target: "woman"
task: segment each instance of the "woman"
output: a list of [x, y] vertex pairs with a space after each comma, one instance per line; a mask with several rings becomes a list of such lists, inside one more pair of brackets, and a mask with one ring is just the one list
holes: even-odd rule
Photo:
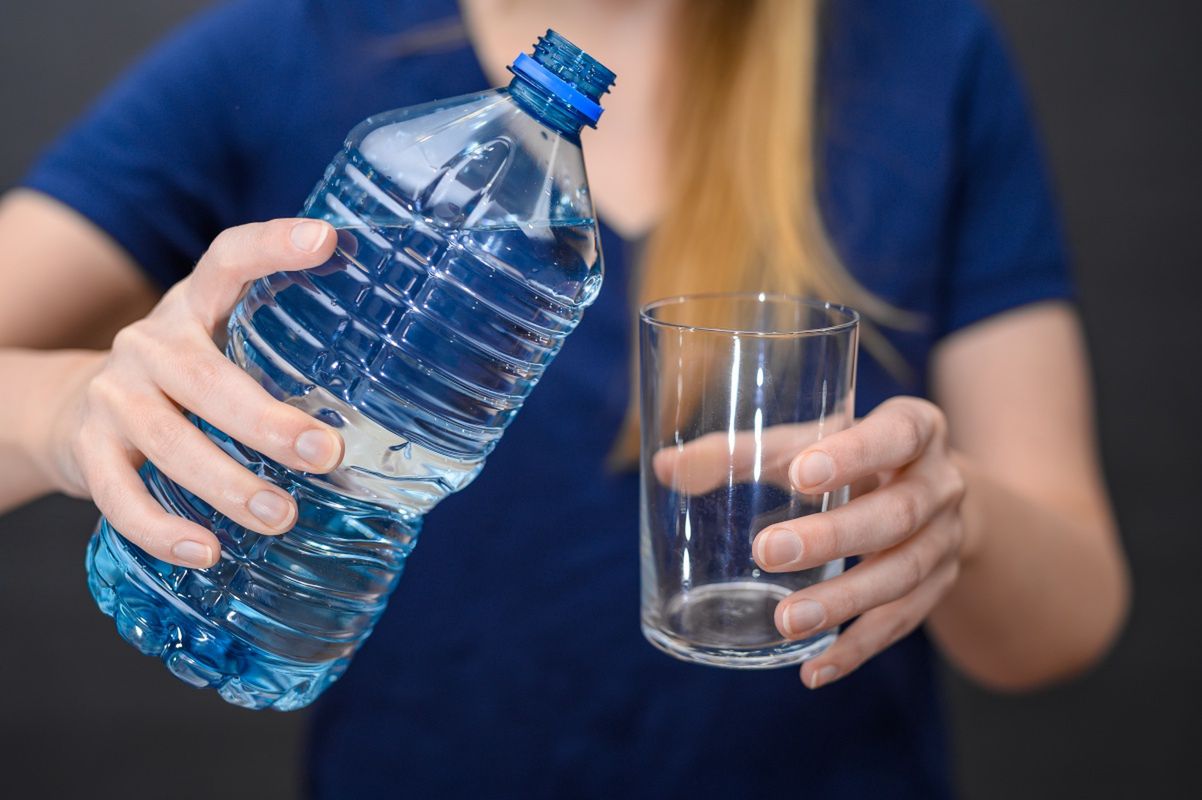
[[[212, 339], [246, 281], [275, 270], [313, 267], [331, 254], [334, 235], [324, 224], [283, 218], [297, 207], [351, 125], [371, 112], [504, 83], [503, 65], [550, 24], [619, 73], [604, 121], [585, 141], [607, 258], [606, 286], [476, 483], [429, 515], [422, 544], [376, 633], [316, 709], [309, 770], [316, 796], [756, 796], [807, 791], [823, 797], [939, 797], [950, 793], [930, 644], [973, 680], [1002, 690], [1026, 690], [1083, 670], [1103, 655], [1126, 614], [1127, 574], [1098, 469], [1083, 348], [1048, 190], [1018, 86], [991, 25], [970, 0], [848, 0], [822, 8], [812, 0], [562, 3], [540, 0], [433, 2], [244, 0], [201, 17], [133, 70], [48, 153], [0, 209], [0, 369], [26, 393], [4, 395], [3, 505], [57, 490], [91, 498], [134, 543], [171, 562], [207, 567], [219, 556], [212, 534], [161, 512], [138, 483], [133, 467], [146, 456], [239, 523], [269, 535], [286, 531], [296, 513], [290, 499], [217, 455], [180, 414], [185, 408], [287, 465], [321, 472], [337, 465], [342, 445], [335, 432], [268, 397], [222, 358]], [[781, 601], [776, 622], [787, 637], [851, 621], [835, 645], [800, 670], [748, 674], [675, 663], [641, 641], [637, 627], [636, 479], [629, 465], [629, 300], [707, 289], [809, 292], [864, 307], [879, 333], [861, 364], [858, 425], [796, 455], [790, 480], [815, 492], [854, 482], [874, 486], [841, 510], [760, 533], [755, 554], [765, 570], [791, 569], [845, 555], [863, 558], [847, 575]]]

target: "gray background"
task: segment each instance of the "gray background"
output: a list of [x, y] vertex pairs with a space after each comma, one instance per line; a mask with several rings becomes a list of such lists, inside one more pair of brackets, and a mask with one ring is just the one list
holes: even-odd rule
[[[1202, 183], [1202, 5], [1193, 0], [992, 0], [1026, 76], [1047, 143], [1075, 256], [1085, 319], [1093, 344], [1106, 466], [1136, 578], [1136, 605], [1129, 629], [1108, 664], [1074, 685], [1024, 697], [989, 696], [949, 677], [949, 706], [956, 738], [959, 781], [965, 798], [1202, 797], [1202, 772], [1190, 761], [1199, 745], [1202, 588], [1197, 577], [1202, 545], [1194, 512], [1202, 459], [1195, 412], [1202, 404], [1198, 366], [1199, 187]], [[86, 504], [51, 497], [0, 520], [0, 796], [165, 796], [290, 797], [297, 793], [304, 715], [250, 714], [227, 706], [210, 693], [186, 691], [158, 665], [122, 643], [85, 594], [81, 550], [96, 513]], [[43, 144], [66, 124], [134, 55], [186, 14], [206, 4], [200, 0], [20, 1], [5, 3], [0, 28], [0, 188], [15, 181]]]

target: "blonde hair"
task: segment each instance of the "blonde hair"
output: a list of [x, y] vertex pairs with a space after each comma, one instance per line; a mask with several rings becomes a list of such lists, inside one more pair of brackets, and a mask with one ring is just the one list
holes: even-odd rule
[[[665, 211], [649, 241], [633, 289], [636, 307], [657, 299], [683, 294], [743, 291], [806, 295], [851, 305], [873, 320], [897, 320], [901, 313], [866, 292], [842, 266], [827, 237], [817, 204], [814, 151], [818, 32], [821, 0], [699, 0], [681, 5], [676, 51], [679, 68], [675, 106], [670, 109], [672, 150], [668, 167]], [[638, 452], [638, 406], [634, 396], [610, 459], [613, 467], [633, 464]], [[871, 329], [864, 331], [867, 346], [893, 369], [905, 369], [883, 339]]]

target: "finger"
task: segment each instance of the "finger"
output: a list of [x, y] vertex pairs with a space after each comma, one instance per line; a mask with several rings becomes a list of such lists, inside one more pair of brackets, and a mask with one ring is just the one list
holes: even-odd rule
[[702, 494], [724, 485], [756, 480], [788, 487], [788, 465], [799, 452], [817, 439], [817, 423], [775, 425], [761, 431], [717, 432], [709, 433], [678, 446], [664, 448], [655, 453], [652, 459], [653, 470], [660, 483], [689, 494]]
[[155, 383], [176, 403], [197, 415], [236, 440], [295, 470], [313, 473], [327, 473], [341, 462], [344, 452], [344, 441], [335, 430], [298, 409], [276, 400], [258, 382], [227, 359], [207, 340], [198, 341], [185, 357], [145, 359]]
[[83, 465], [85, 477], [95, 503], [118, 533], [154, 558], [184, 567], [207, 568], [216, 563], [220, 550], [218, 540], [210, 531], [190, 521], [168, 513], [151, 497], [120, 444], [113, 440], [94, 437]]
[[837, 558], [885, 550], [908, 538], [924, 526], [954, 498], [955, 488], [950, 481], [939, 482], [919, 469], [907, 472], [901, 477], [834, 510], [809, 515], [775, 524], [759, 533], [753, 541], [753, 557], [761, 568], [770, 572], [789, 572], [820, 565]]
[[865, 560], [840, 576], [818, 583], [794, 593], [780, 602], [775, 611], [775, 622], [782, 635], [790, 639], [803, 639], [909, 594], [926, 579], [953, 551], [951, 534], [936, 522], [902, 544]]
[[891, 646], [914, 630], [925, 620], [958, 578], [958, 561], [949, 558], [939, 566], [936, 571], [913, 592], [893, 602], [870, 610], [846, 630], [841, 633], [834, 644], [819, 656], [803, 665], [801, 669], [801, 681], [812, 690], [846, 676], [860, 667], [869, 659]]
[[826, 437], [799, 455], [790, 466], [789, 475], [792, 485], [800, 491], [813, 494], [831, 491], [877, 472], [899, 469], [912, 462], [924, 452], [932, 438], [941, 433], [944, 425], [942, 414], [932, 403], [916, 398], [905, 397], [888, 400], [853, 427]]
[[290, 529], [296, 520], [297, 511], [294, 499], [281, 489], [260, 478], [233, 460], [164, 398], [160, 396], [156, 398], [141, 398], [130, 402], [131, 407], [119, 422], [129, 442], [170, 479], [243, 527], [265, 534], [280, 534]]
[[216, 328], [234, 306], [247, 283], [275, 272], [309, 268], [324, 263], [332, 255], [336, 241], [333, 227], [325, 221], [302, 219], [278, 219], [267, 222], [249, 224], [227, 229], [215, 238], [186, 283], [186, 293], [189, 306], [209, 330]]

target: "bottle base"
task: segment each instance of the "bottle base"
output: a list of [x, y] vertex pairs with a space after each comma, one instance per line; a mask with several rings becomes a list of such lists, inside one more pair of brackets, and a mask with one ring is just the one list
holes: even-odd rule
[[150, 571], [136, 560], [130, 546], [102, 519], [87, 548], [88, 589], [102, 611], [114, 619], [119, 634], [142, 653], [159, 658], [176, 677], [197, 688], [215, 688], [227, 702], [251, 709], [295, 710], [308, 705], [342, 674], [350, 658], [314, 664], [283, 659], [230, 635], [181, 602], [171, 591], [162, 575]]

